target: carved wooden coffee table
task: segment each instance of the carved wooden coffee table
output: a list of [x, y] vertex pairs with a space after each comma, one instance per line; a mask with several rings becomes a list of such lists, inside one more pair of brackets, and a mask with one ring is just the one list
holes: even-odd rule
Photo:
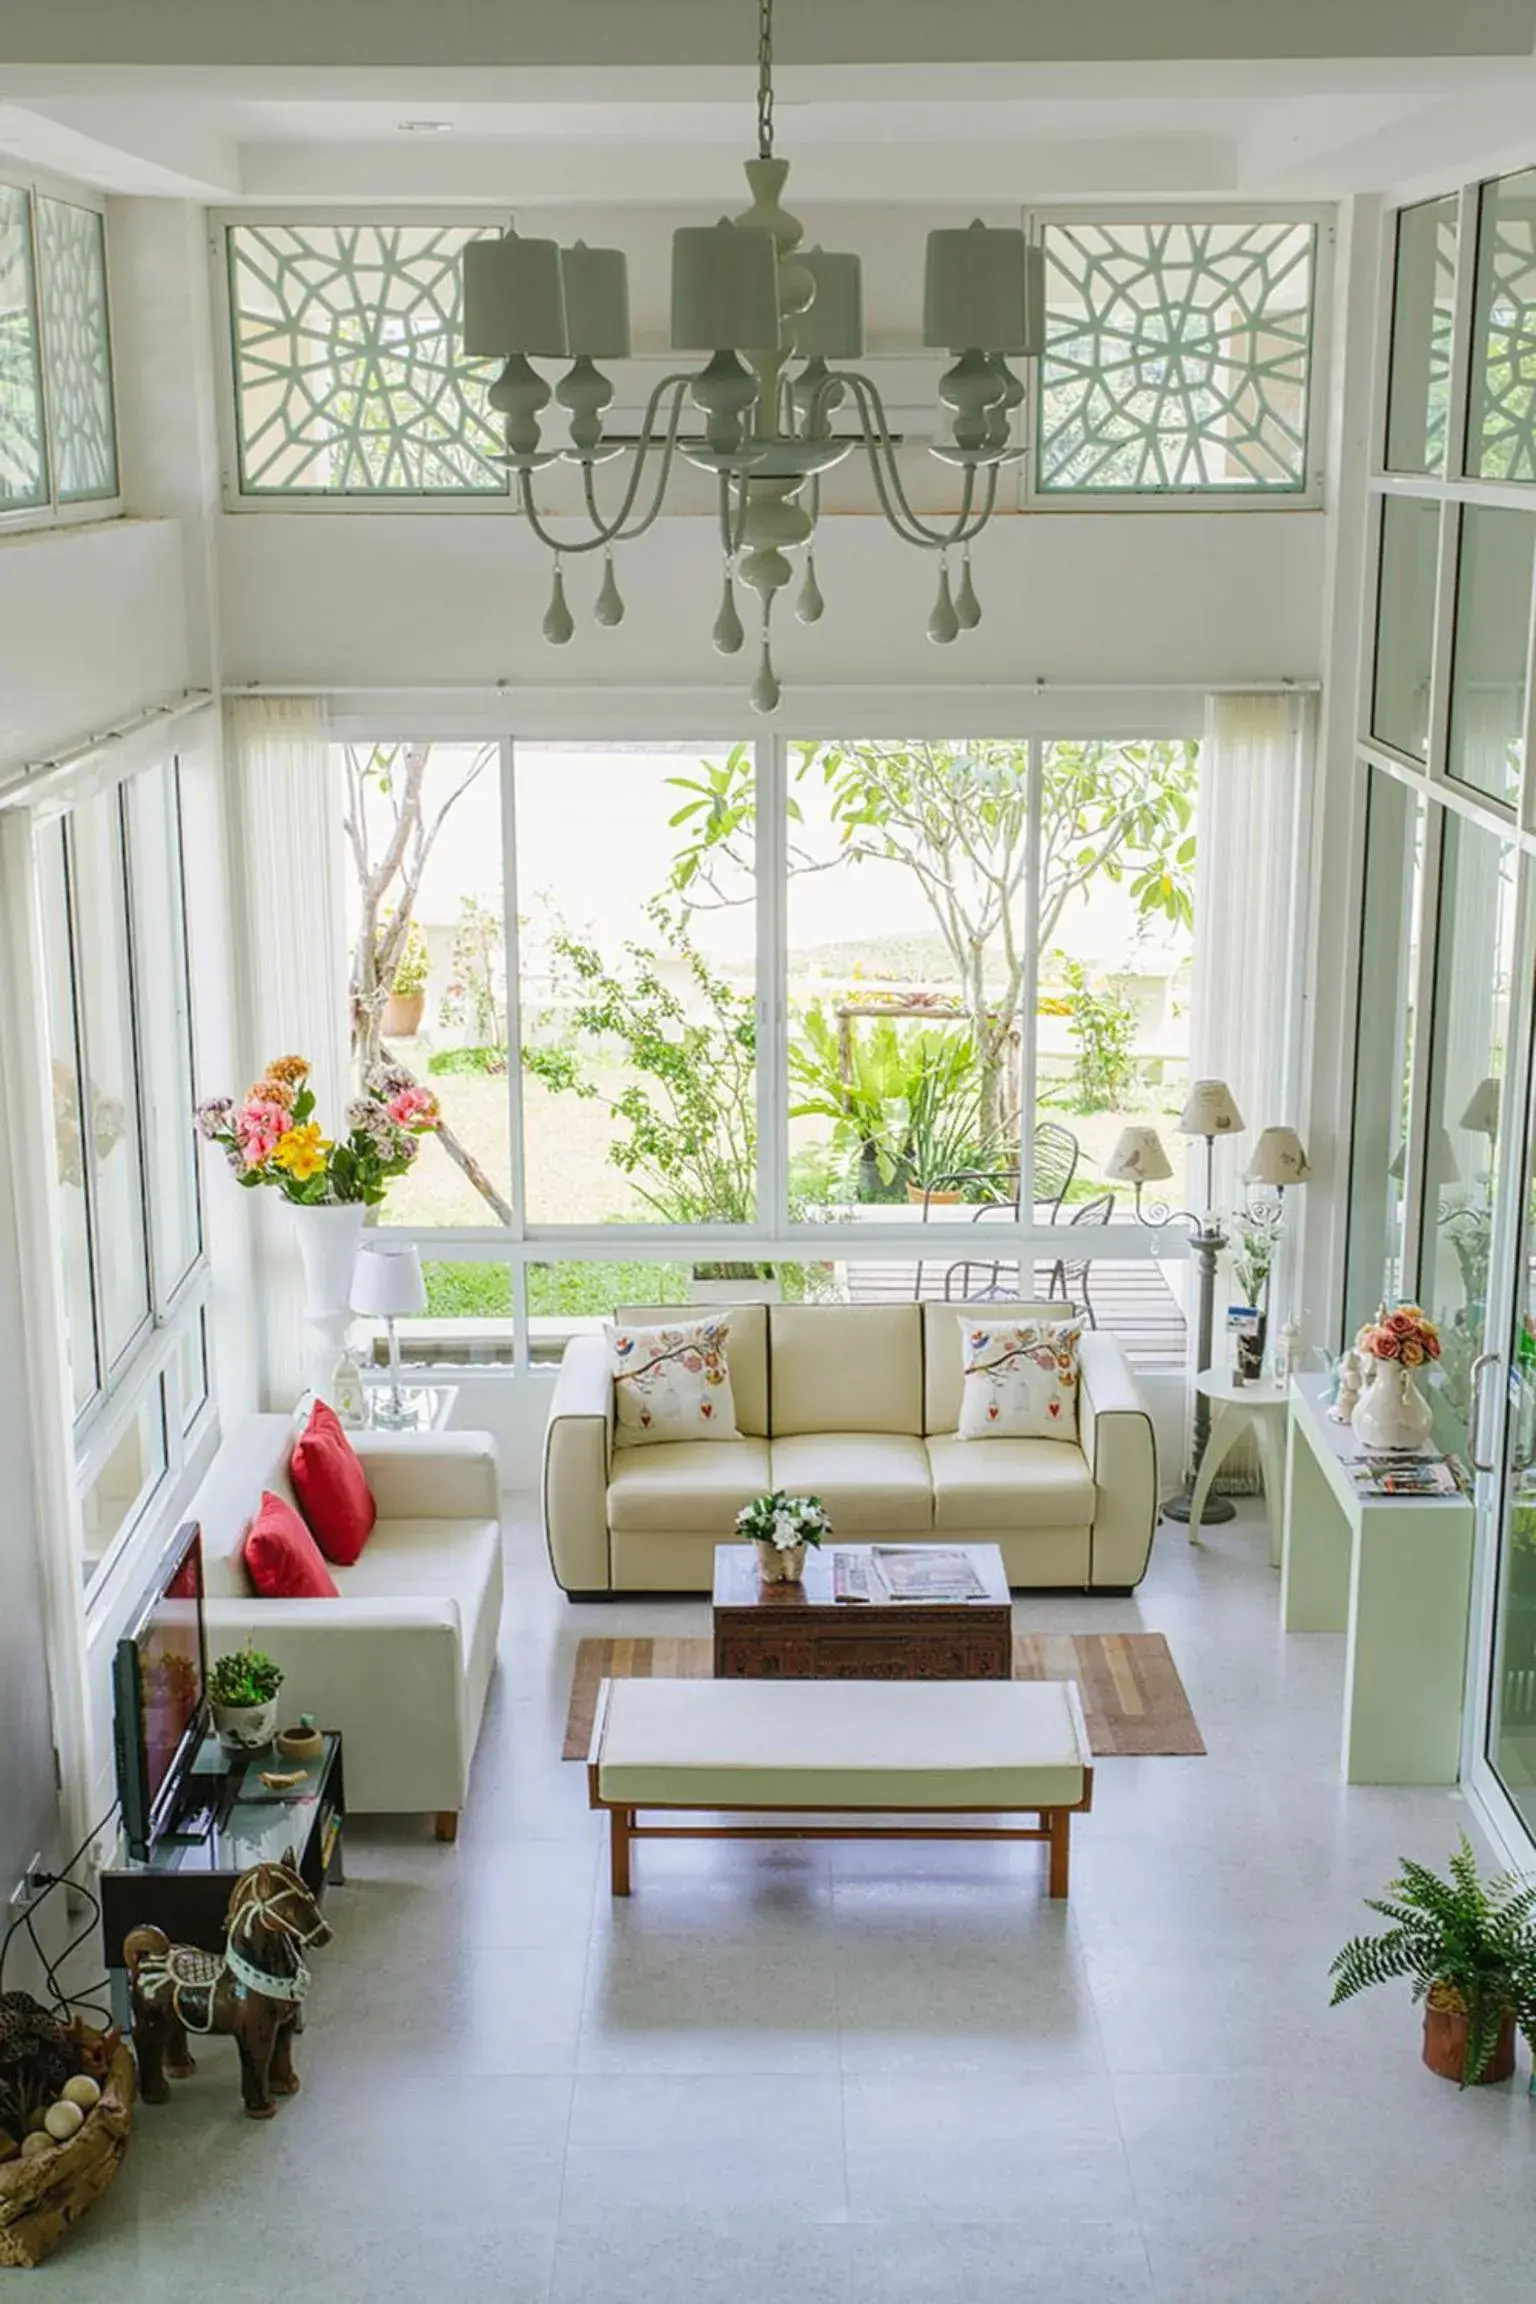
[[997, 1545], [943, 1546], [966, 1553], [985, 1587], [985, 1597], [951, 1602], [903, 1601], [838, 1602], [833, 1594], [832, 1552], [867, 1552], [869, 1548], [842, 1544], [808, 1552], [803, 1584], [762, 1584], [751, 1546], [722, 1544], [715, 1549], [713, 1608], [715, 1677], [904, 1680], [1010, 1679], [1012, 1675], [1012, 1620], [1009, 1587]]

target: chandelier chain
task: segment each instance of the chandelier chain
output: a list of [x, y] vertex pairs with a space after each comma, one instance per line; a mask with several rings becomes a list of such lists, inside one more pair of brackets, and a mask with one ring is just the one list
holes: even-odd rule
[[759, 158], [771, 158], [773, 153], [774, 101], [773, 76], [773, 0], [760, 0], [759, 13], [758, 74], [758, 96], [757, 113]]

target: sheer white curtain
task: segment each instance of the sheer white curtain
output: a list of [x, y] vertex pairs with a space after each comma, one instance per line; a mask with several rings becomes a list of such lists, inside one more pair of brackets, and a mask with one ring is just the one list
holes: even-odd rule
[[[1191, 1077], [1225, 1079], [1247, 1124], [1242, 1136], [1215, 1144], [1215, 1205], [1229, 1213], [1249, 1192], [1242, 1180], [1260, 1129], [1271, 1124], [1299, 1125], [1299, 1010], [1304, 937], [1305, 829], [1310, 812], [1309, 699], [1282, 693], [1244, 692], [1209, 696], [1201, 757], [1197, 833], [1195, 950], [1191, 997]], [[1286, 1318], [1285, 1250], [1270, 1293], [1272, 1314]], [[1190, 1189], [1197, 1207], [1204, 1183], [1202, 1145], [1192, 1152]], [[1245, 1452], [1229, 1460], [1238, 1477], [1257, 1471]]]
[[[240, 883], [251, 1076], [275, 1056], [295, 1052], [310, 1060], [318, 1117], [327, 1132], [340, 1122], [349, 1094], [348, 981], [341, 812], [323, 708], [313, 700], [266, 696], [232, 701], [229, 722], [242, 852]], [[263, 1192], [259, 1238], [264, 1393], [269, 1407], [290, 1407], [303, 1389], [307, 1333], [302, 1314], [302, 1278], [291, 1220], [275, 1194]]]

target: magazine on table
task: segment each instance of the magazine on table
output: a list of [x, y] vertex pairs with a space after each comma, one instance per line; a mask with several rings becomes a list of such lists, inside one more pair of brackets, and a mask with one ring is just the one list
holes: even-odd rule
[[1377, 1497], [1442, 1497], [1459, 1495], [1467, 1484], [1464, 1472], [1456, 1459], [1409, 1451], [1367, 1452], [1351, 1466], [1354, 1482], [1361, 1495]]
[[957, 1602], [986, 1597], [987, 1588], [967, 1554], [954, 1549], [898, 1546], [875, 1546], [870, 1557], [889, 1598], [896, 1601]]

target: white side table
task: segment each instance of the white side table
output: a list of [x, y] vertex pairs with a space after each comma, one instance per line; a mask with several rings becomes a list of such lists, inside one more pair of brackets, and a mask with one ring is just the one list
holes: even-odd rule
[[1207, 1369], [1196, 1376], [1196, 1389], [1212, 1402], [1214, 1411], [1210, 1433], [1191, 1498], [1187, 1529], [1191, 1541], [1196, 1540], [1206, 1500], [1222, 1462], [1246, 1431], [1253, 1430], [1260, 1457], [1269, 1517], [1271, 1566], [1280, 1566], [1286, 1485], [1287, 1393], [1267, 1377], [1237, 1385], [1230, 1371]]
[[365, 1375], [365, 1416], [363, 1428], [370, 1431], [396, 1429], [421, 1432], [446, 1430], [449, 1426], [459, 1392], [456, 1385], [406, 1384], [401, 1386], [401, 1402], [409, 1421], [398, 1427], [387, 1424], [380, 1412], [387, 1407], [391, 1387], [387, 1375], [381, 1383]]

